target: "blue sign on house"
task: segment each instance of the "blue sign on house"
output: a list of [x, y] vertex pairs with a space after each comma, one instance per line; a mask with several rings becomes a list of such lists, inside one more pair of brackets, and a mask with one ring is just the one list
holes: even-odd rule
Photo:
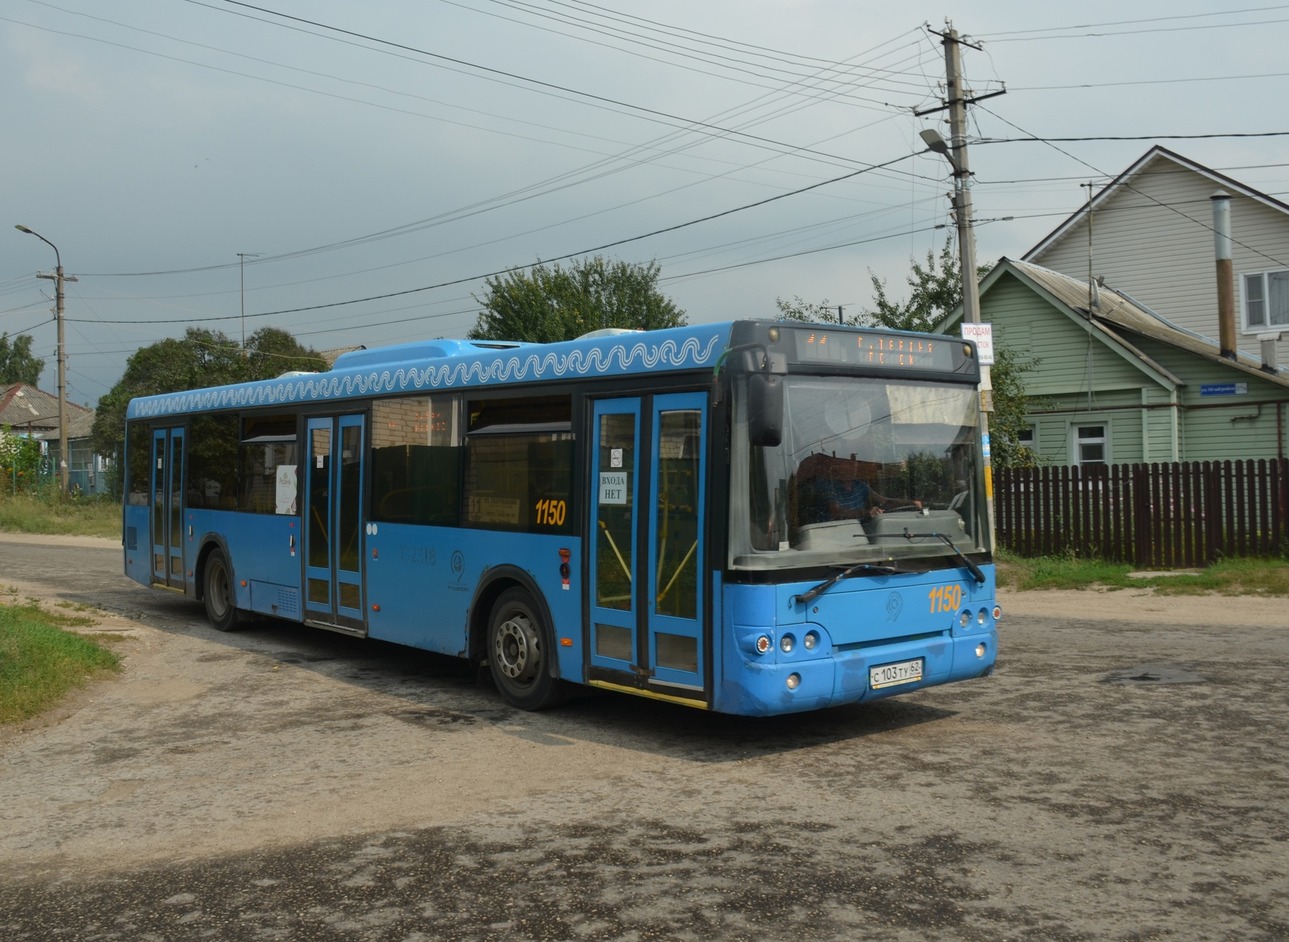
[[1201, 384], [1200, 391], [1201, 396], [1212, 396], [1245, 395], [1248, 391], [1247, 383], [1220, 383], [1216, 384]]

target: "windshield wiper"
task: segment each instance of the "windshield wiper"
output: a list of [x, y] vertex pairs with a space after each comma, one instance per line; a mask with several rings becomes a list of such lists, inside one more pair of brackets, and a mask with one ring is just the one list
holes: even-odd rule
[[983, 584], [987, 581], [984, 573], [979, 567], [957, 548], [952, 539], [948, 535], [939, 532], [921, 533], [911, 533], [906, 527], [903, 532], [904, 538], [911, 542], [915, 539], [922, 538], [932, 538], [937, 539], [944, 543], [971, 574], [979, 584]]
[[808, 604], [825, 591], [838, 582], [862, 571], [872, 574], [891, 575], [901, 571], [889, 566], [883, 566], [866, 563], [859, 563], [841, 571], [802, 594], [793, 596], [789, 601]]

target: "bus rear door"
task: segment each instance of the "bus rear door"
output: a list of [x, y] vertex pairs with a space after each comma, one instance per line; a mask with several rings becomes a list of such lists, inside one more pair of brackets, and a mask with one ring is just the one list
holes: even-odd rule
[[703, 629], [705, 546], [703, 527], [705, 491], [706, 395], [699, 392], [597, 401], [594, 405], [590, 507], [590, 621], [588, 645], [592, 684], [648, 691], [659, 697], [708, 702], [706, 662], [708, 647]]
[[364, 533], [364, 418], [360, 415], [308, 418], [303, 500], [304, 524], [305, 616], [308, 623], [353, 634], [366, 634], [363, 576]]

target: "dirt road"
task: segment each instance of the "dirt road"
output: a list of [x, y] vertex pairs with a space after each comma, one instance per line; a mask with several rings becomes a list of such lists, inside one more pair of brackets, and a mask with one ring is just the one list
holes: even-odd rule
[[93, 687], [49, 719], [0, 734], [0, 937], [11, 940], [142, 938], [317, 939], [1289, 939], [1289, 692], [1282, 679], [1289, 649], [1289, 608], [1283, 600], [1164, 598], [1130, 592], [1006, 594], [999, 669], [994, 677], [857, 708], [766, 720], [721, 717], [631, 698], [595, 695], [537, 716], [512, 710], [460, 663], [275, 622], [227, 636], [209, 630], [193, 604], [131, 585], [119, 575], [120, 547], [75, 540], [58, 545], [0, 535], [0, 583], [48, 599], [95, 602], [109, 611], [105, 626], [124, 635], [125, 672]]

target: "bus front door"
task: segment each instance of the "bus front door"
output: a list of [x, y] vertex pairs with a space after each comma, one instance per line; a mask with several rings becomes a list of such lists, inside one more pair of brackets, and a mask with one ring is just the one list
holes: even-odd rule
[[185, 573], [182, 482], [185, 434], [183, 428], [155, 428], [153, 432], [152, 451], [151, 507], [152, 581], [153, 586], [185, 590]]
[[307, 623], [355, 634], [366, 634], [363, 582], [364, 524], [364, 418], [359, 414], [308, 419], [307, 426], [307, 447], [304, 480], [304, 537], [305, 615]]
[[701, 392], [598, 401], [594, 404], [590, 517], [591, 620], [589, 644], [592, 683], [645, 689], [659, 696], [707, 701], [706, 662], [708, 647], [703, 629], [705, 546], [703, 527], [705, 493], [706, 395]]

